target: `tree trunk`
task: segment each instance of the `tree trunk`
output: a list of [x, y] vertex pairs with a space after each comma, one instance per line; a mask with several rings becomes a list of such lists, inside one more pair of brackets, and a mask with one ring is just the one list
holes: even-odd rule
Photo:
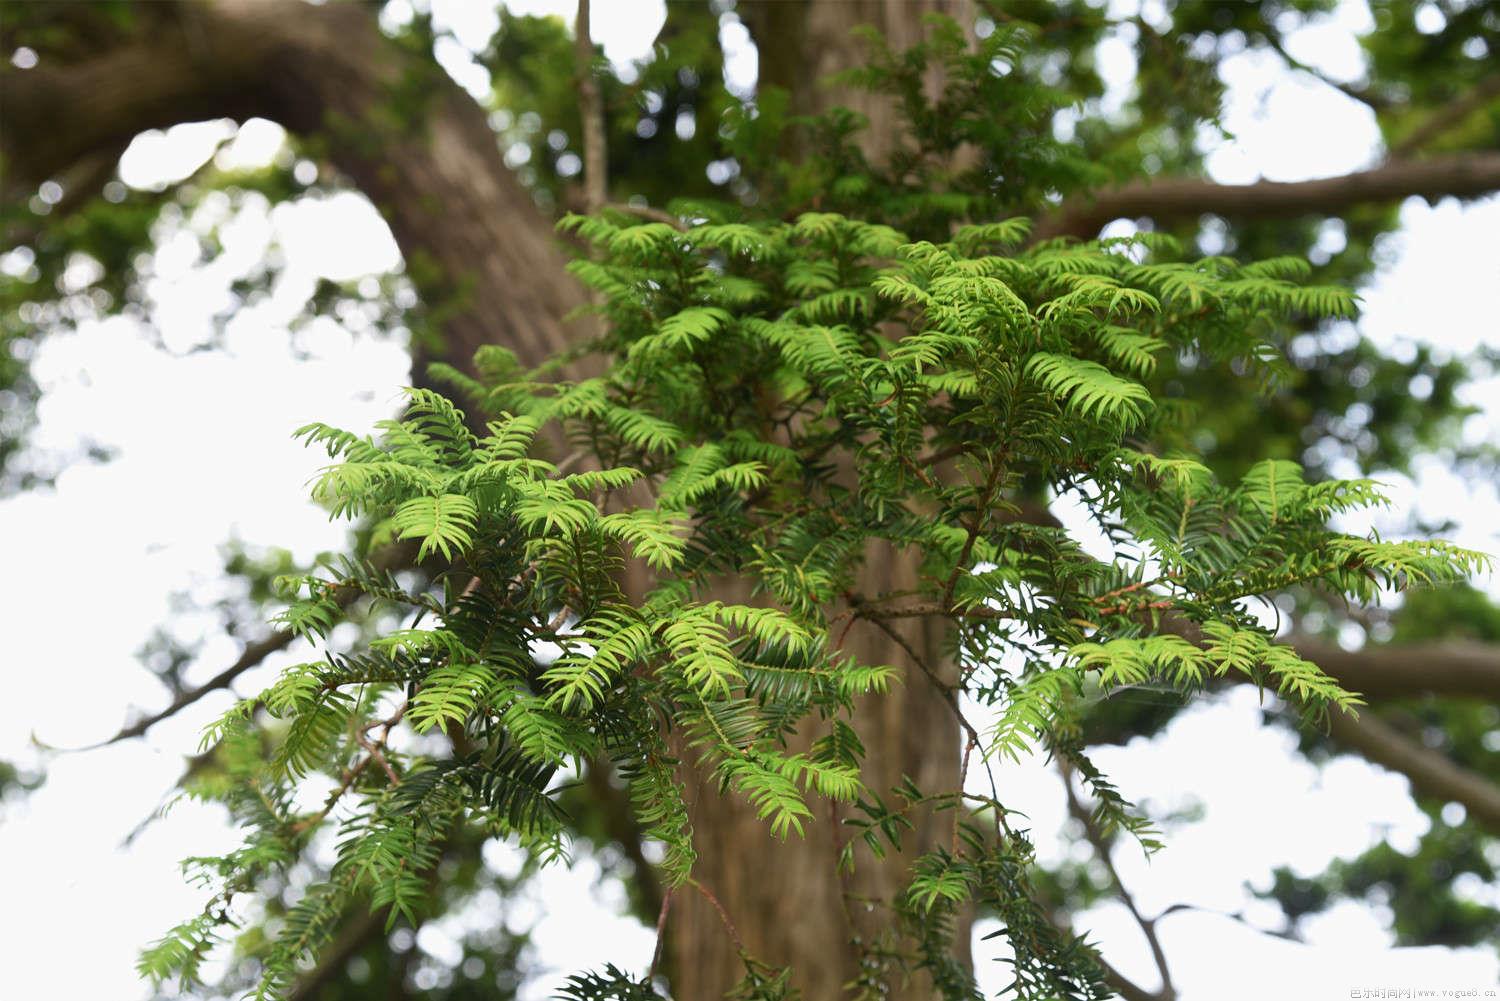
[[[898, 1001], [932, 998], [932, 985], [920, 977], [905, 982], [860, 962], [881, 946], [879, 931], [893, 926], [890, 902], [905, 888], [912, 856], [951, 839], [952, 813], [916, 812], [902, 851], [877, 861], [862, 844], [856, 846], [856, 870], [844, 879], [837, 877], [837, 858], [850, 830], [838, 822], [847, 807], [828, 811], [808, 824], [805, 838], [778, 842], [740, 799], [719, 797], [713, 783], [689, 769], [695, 838], [700, 850], [698, 878], [724, 907], [750, 955], [773, 966], [792, 965], [794, 984], [808, 1001], [837, 998], [862, 972], [886, 984], [885, 997]], [[923, 16], [934, 11], [962, 18], [971, 5], [965, 0], [752, 0], [737, 5], [759, 47], [761, 83], [786, 88], [794, 114], [819, 113], [842, 104], [870, 120], [861, 145], [873, 162], [886, 158], [899, 137], [896, 109], [887, 97], [826, 84], [825, 77], [863, 63], [866, 48], [853, 29], [872, 24], [895, 50], [920, 41]], [[861, 699], [853, 722], [867, 751], [863, 776], [868, 789], [889, 801], [889, 791], [907, 776], [926, 792], [954, 791], [961, 780], [961, 734], [953, 709], [902, 645], [868, 622], [860, 621], [845, 636], [843, 647], [865, 663], [900, 666], [906, 681], [887, 695]], [[685, 889], [673, 905], [668, 944], [674, 995], [684, 1001], [719, 997], [744, 971], [711, 900]], [[919, 555], [872, 549], [857, 585], [866, 596], [917, 586]], [[957, 674], [942, 656], [941, 629], [931, 620], [909, 620], [899, 630], [906, 645], [953, 684]], [[954, 949], [965, 962], [969, 959], [968, 922], [960, 922]], [[817, 737], [810, 721], [795, 738], [803, 747]]]
[[[675, 997], [682, 1001], [717, 998], [744, 974], [744, 965], [714, 903], [722, 905], [749, 955], [772, 966], [793, 966], [793, 982], [807, 1001], [838, 998], [880, 946], [909, 949], [909, 944], [879, 938], [895, 924], [890, 906], [906, 885], [910, 860], [918, 851], [951, 841], [953, 814], [915, 811], [902, 850], [878, 860], [857, 841], [855, 871], [840, 879], [836, 862], [850, 831], [839, 823], [852, 809], [825, 805], [806, 826], [805, 836], [779, 841], [741, 798], [720, 795], [715, 783], [699, 770], [687, 766], [691, 818], [700, 858], [694, 876], [713, 895], [713, 901], [689, 887], [676, 891], [668, 926], [669, 972]], [[961, 742], [956, 718], [944, 695], [910, 659], [904, 648], [868, 621], [858, 621], [842, 639], [842, 648], [864, 663], [901, 666], [905, 682], [884, 695], [859, 700], [853, 722], [867, 751], [862, 777], [869, 789], [890, 803], [890, 790], [908, 776], [926, 792], [953, 791], [959, 783]], [[916, 560], [878, 547], [868, 552], [861, 582], [865, 595], [917, 586]], [[941, 631], [931, 619], [912, 619], [896, 624], [903, 641], [955, 684], [957, 675], [940, 658]], [[862, 972], [886, 985], [885, 998], [931, 999], [931, 985], [919, 978], [908, 983], [867, 964]], [[823, 730], [808, 720], [792, 741], [795, 750], [805, 749]], [[715, 596], [727, 601], [746, 601], [748, 588], [740, 581]], [[969, 957], [966, 923], [954, 947], [961, 958]]]
[[[493, 342], [514, 350], [524, 364], [540, 363], [574, 338], [563, 317], [587, 299], [568, 274], [549, 222], [503, 163], [482, 110], [430, 62], [403, 51], [381, 36], [368, 10], [350, 4], [313, 7], [256, 0], [223, 0], [213, 5], [184, 4], [180, 17], [108, 50], [86, 66], [48, 66], [9, 75], [7, 157], [17, 179], [39, 182], [92, 152], [122, 148], [137, 132], [194, 118], [263, 116], [322, 141], [331, 162], [369, 197], [388, 222], [442, 335], [437, 343], [419, 340], [412, 346], [419, 373], [424, 356], [466, 367], [476, 347]], [[810, 825], [805, 838], [778, 842], [740, 799], [721, 795], [688, 766], [702, 885], [718, 899], [752, 956], [772, 965], [791, 965], [807, 1001], [833, 1000], [858, 973], [858, 941], [869, 945], [890, 915], [869, 901], [890, 901], [905, 885], [911, 851], [877, 862], [861, 847], [855, 872], [841, 881], [836, 865], [842, 831], [830, 813]], [[864, 700], [854, 722], [867, 748], [866, 784], [883, 796], [906, 775], [928, 791], [952, 790], [958, 782], [960, 742], [955, 719], [925, 675], [913, 668], [901, 647], [866, 622], [848, 634], [844, 646], [866, 662], [902, 666], [908, 679], [889, 696]], [[825, 0], [795, 7], [806, 27], [761, 48], [763, 55], [794, 53], [788, 65], [803, 68], [791, 87], [801, 109], [822, 111], [836, 95], [813, 87], [816, 77], [854, 64], [862, 53], [847, 32], [869, 14], [895, 46], [914, 41], [922, 4], [846, 4]], [[743, 974], [743, 965], [717, 911], [698, 893], [684, 888], [671, 903], [667, 960], [676, 997], [689, 1001], [716, 998]], [[916, 585], [914, 558], [873, 552], [860, 588], [868, 594]], [[841, 95], [872, 118], [871, 155], [889, 151], [895, 122], [890, 109], [864, 95]], [[939, 635], [921, 619], [902, 624], [910, 646], [938, 665]], [[949, 820], [919, 814], [906, 844], [925, 847], [946, 839]], [[929, 998], [930, 985], [891, 983], [888, 998]], [[726, 583], [726, 595], [748, 590], [740, 581]], [[26, 142], [27, 136], [57, 136], [56, 143]], [[966, 927], [958, 947], [967, 956]]]
[[[908, 49], [923, 39], [923, 19], [930, 14], [943, 14], [954, 18], [967, 29], [973, 29], [973, 0], [742, 0], [735, 8], [745, 20], [759, 48], [759, 85], [772, 85], [790, 92], [792, 110], [799, 114], [820, 114], [840, 105], [864, 115], [870, 123], [860, 142], [871, 162], [883, 162], [893, 150], [900, 133], [895, 101], [886, 96], [829, 84], [826, 78], [866, 62], [866, 43], [854, 31], [863, 25], [874, 28], [894, 52]], [[929, 96], [935, 96], [942, 82], [935, 74], [927, 79]]]

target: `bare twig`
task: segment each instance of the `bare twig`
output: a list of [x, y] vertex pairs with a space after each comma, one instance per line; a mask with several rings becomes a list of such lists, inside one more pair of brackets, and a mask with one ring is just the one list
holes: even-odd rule
[[1006, 457], [1002, 454], [993, 457], [990, 471], [974, 512], [963, 547], [953, 570], [945, 584], [942, 602], [943, 607], [951, 607], [953, 595], [958, 581], [963, 573], [977, 539], [987, 520], [988, 511], [1000, 483]]
[[857, 617], [872, 620], [883, 620], [924, 617], [944, 617], [957, 619], [1008, 620], [1020, 618], [1018, 614], [985, 606], [980, 606], [964, 609], [947, 608], [936, 602], [920, 602], [899, 607], [885, 608], [869, 604], [862, 604], [856, 613]]
[[[366, 751], [368, 755], [380, 765], [393, 786], [399, 786], [401, 780], [384, 755], [382, 750], [391, 731], [405, 713], [408, 703], [403, 702], [395, 714], [387, 720], [373, 721], [358, 729], [356, 736], [357, 741]], [[379, 726], [384, 726], [384, 732], [379, 740], [373, 741], [369, 738], [369, 731]]]
[[1156, 920], [1145, 916], [1126, 887], [1112, 859], [1111, 846], [1108, 839], [1079, 799], [1072, 782], [1071, 770], [1065, 761], [1059, 757], [1058, 764], [1066, 792], [1069, 812], [1082, 825], [1085, 837], [1106, 869], [1117, 896], [1141, 929], [1147, 941], [1162, 982], [1161, 991], [1149, 996], [1164, 1001], [1176, 998], [1176, 992], [1172, 982], [1169, 964], [1156, 929]]
[[[262, 663], [267, 657], [288, 647], [296, 637], [290, 630], [280, 630], [263, 639], [247, 644], [238, 659], [228, 667], [201, 685], [179, 695], [165, 708], [123, 728], [107, 740], [76, 750], [90, 750], [142, 736], [157, 724], [171, 717], [216, 691], [227, 688], [243, 674]], [[409, 561], [414, 551], [410, 546], [402, 545], [384, 549], [370, 558], [370, 564], [378, 569], [392, 570]], [[334, 600], [341, 607], [347, 607], [363, 593], [349, 586], [335, 590]]]
[[1153, 920], [1158, 923], [1166, 917], [1181, 913], [1193, 912], [1211, 915], [1232, 920], [1260, 934], [1292, 941], [1302, 941], [1293, 931], [1280, 931], [1261, 927], [1253, 923], [1241, 912], [1223, 910], [1185, 902], [1180, 902], [1169, 906], [1160, 912]]
[[[874, 625], [900, 646], [922, 673], [943, 697], [942, 700], [952, 713], [974, 747], [983, 748], [984, 743], [978, 731], [962, 712], [958, 700], [960, 690], [942, 680], [936, 672], [905, 638], [881, 619], [871, 619]], [[1007, 834], [1011, 831], [1000, 800], [997, 781], [988, 756], [981, 753], [991, 791], [993, 807], [995, 811], [997, 831], [1003, 829]]]
[[660, 209], [646, 205], [618, 203], [608, 203], [607, 207], [611, 210], [633, 215], [653, 221], [665, 223], [680, 231], [685, 229], [683, 221], [675, 215]]
[[1373, 111], [1379, 112], [1390, 107], [1390, 101], [1368, 89], [1336, 80], [1316, 68], [1297, 59], [1286, 50], [1278, 32], [1267, 32], [1266, 38], [1269, 45], [1292, 69], [1308, 75], [1322, 83], [1367, 106]]
[[216, 691], [227, 688], [242, 674], [257, 666], [272, 654], [286, 648], [296, 638], [294, 633], [282, 630], [260, 640], [246, 645], [240, 657], [230, 666], [201, 685], [179, 695], [165, 708], [123, 728], [107, 740], [78, 750], [90, 750], [142, 736], [153, 726], [171, 717]]
[[[351, 788], [372, 762], [379, 761], [394, 785], [399, 785], [400, 781], [380, 751], [385, 745], [393, 728], [401, 721], [410, 703], [404, 701], [390, 718], [371, 722], [359, 731], [358, 741], [367, 751], [366, 755], [344, 772], [339, 785], [329, 793], [322, 808], [314, 814], [293, 825], [293, 831], [300, 834], [319, 825], [337, 803]], [[377, 726], [384, 726], [384, 731], [378, 740], [372, 744], [365, 735]]]

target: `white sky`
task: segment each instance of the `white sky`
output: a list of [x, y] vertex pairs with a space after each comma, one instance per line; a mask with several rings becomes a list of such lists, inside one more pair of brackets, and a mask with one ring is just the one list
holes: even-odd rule
[[[300, 560], [342, 545], [345, 532], [306, 499], [305, 483], [320, 461], [288, 438], [292, 428], [314, 418], [360, 430], [393, 411], [408, 365], [401, 341], [322, 322], [295, 334], [286, 328], [320, 275], [340, 280], [385, 273], [399, 260], [388, 230], [362, 197], [347, 194], [274, 207], [252, 198], [224, 231], [224, 255], [202, 262], [187, 234], [163, 240], [152, 285], [154, 332], [119, 317], [47, 337], [34, 366], [44, 389], [37, 444], [66, 448], [88, 433], [118, 450], [114, 462], [69, 468], [52, 489], [0, 501], [0, 608], [6, 609], [7, 698], [0, 701], [0, 760], [30, 760], [32, 733], [51, 746], [82, 746], [113, 733], [132, 707], [156, 708], [167, 696], [132, 654], [169, 615], [169, 595], [185, 590], [206, 601], [222, 593], [219, 548], [229, 539], [291, 548]], [[44, 788], [0, 817], [0, 899], [10, 901], [0, 951], [10, 996], [31, 1001], [123, 1001], [146, 996], [132, 969], [137, 948], [198, 907], [203, 894], [180, 883], [178, 859], [228, 848], [236, 839], [217, 810], [183, 805], [126, 849], [120, 844], [175, 779], [202, 726], [229, 702], [222, 694], [155, 728], [145, 741], [54, 759]], [[1163, 808], [1201, 801], [1205, 819], [1169, 833], [1168, 847], [1148, 863], [1127, 847], [1116, 859], [1147, 913], [1184, 901], [1275, 925], [1276, 909], [1247, 898], [1245, 880], [1262, 885], [1278, 864], [1309, 875], [1382, 839], [1409, 847], [1427, 826], [1399, 778], [1348, 756], [1319, 771], [1293, 753], [1290, 735], [1261, 726], [1253, 692], [1241, 688], [1184, 712], [1160, 738], [1098, 753], [1099, 762], [1127, 795]], [[1352, 988], [1467, 989], [1495, 984], [1500, 967], [1492, 950], [1395, 949], [1374, 911], [1346, 904], [1308, 923], [1309, 946], [1267, 938], [1225, 918], [1191, 912], [1165, 919], [1161, 931], [1184, 1001], [1348, 998]], [[1458, 352], [1497, 342], [1500, 200], [1431, 206], [1410, 200], [1384, 267], [1366, 296], [1361, 329], [1385, 346], [1420, 339]], [[1373, 163], [1379, 142], [1367, 109], [1320, 83], [1279, 70], [1272, 59], [1246, 53], [1228, 61], [1230, 141], [1210, 153], [1210, 173], [1224, 182], [1328, 176]], [[522, 907], [541, 917], [536, 934], [541, 960], [558, 972], [530, 985], [529, 997], [548, 997], [561, 973], [610, 961], [631, 969], [650, 961], [651, 932], [619, 917], [619, 887], [595, 888], [591, 861], [548, 872]], [[1458, 541], [1500, 553], [1500, 502], [1493, 484], [1469, 485], [1433, 461], [1415, 482], [1391, 477], [1402, 504], [1459, 520]], [[123, 178], [138, 185], [183, 176], [235, 131], [228, 123], [209, 123], [141, 137], [122, 161]], [[1329, 20], [1288, 40], [1296, 56], [1346, 80], [1359, 72], [1352, 32], [1366, 30], [1370, 17], [1361, 0], [1349, 0]], [[1006, 800], [1029, 815], [1043, 860], [1058, 858], [1064, 801], [1051, 774], [1034, 764], [1005, 771]], [[226, 327], [223, 350], [173, 355], [204, 343], [230, 284], [274, 246], [287, 256], [287, 272], [269, 303], [240, 310]], [[617, 63], [645, 55], [664, 15], [660, 2], [596, 4], [594, 33]], [[485, 84], [466, 49], [483, 44], [496, 20], [479, 2], [434, 0], [436, 19], [459, 39], [441, 54], [450, 72], [476, 90]], [[1126, 973], [1153, 987], [1156, 976], [1138, 931], [1119, 905], [1103, 905], [1081, 923]], [[253, 121], [217, 153], [227, 161], [263, 162], [281, 143], [278, 127]], [[184, 623], [207, 639], [188, 681], [209, 678], [237, 655], [236, 645], [205, 622]], [[754, 58], [738, 25], [724, 27], [738, 85], [754, 80]], [[1486, 412], [1465, 430], [1474, 440], [1496, 437], [1493, 384], [1472, 392]], [[1102, 46], [1107, 78], [1124, 88], [1134, 70], [1125, 47]], [[299, 653], [291, 650], [240, 679], [239, 693], [255, 692]], [[519, 11], [572, 13], [568, 0], [516, 0]], [[440, 959], [452, 946], [432, 930], [417, 945]], [[208, 225], [232, 214], [218, 202], [187, 225]], [[88, 942], [88, 963], [78, 963], [77, 942]], [[1493, 900], [1493, 887], [1464, 888]]]

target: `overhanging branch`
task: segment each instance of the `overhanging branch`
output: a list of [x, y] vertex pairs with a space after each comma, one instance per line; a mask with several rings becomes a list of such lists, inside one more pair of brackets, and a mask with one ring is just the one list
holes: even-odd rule
[[1407, 776], [1416, 795], [1447, 802], [1457, 802], [1463, 805], [1469, 817], [1493, 834], [1500, 834], [1500, 787], [1485, 777], [1455, 764], [1445, 756], [1423, 746], [1371, 712], [1365, 710], [1357, 719], [1340, 712], [1331, 713], [1329, 721], [1329, 734], [1335, 741], [1359, 753], [1367, 760]]
[[1220, 184], [1200, 178], [1166, 178], [1134, 182], [1065, 204], [1057, 214], [1043, 220], [1036, 233], [1040, 237], [1075, 236], [1089, 239], [1113, 219], [1149, 217], [1161, 223], [1210, 214], [1228, 217], [1285, 217], [1306, 214], [1333, 214], [1356, 205], [1391, 201], [1413, 195], [1474, 197], [1500, 189], [1500, 152], [1474, 152], [1388, 162], [1380, 166], [1335, 177], [1295, 182], [1262, 181], [1246, 185]]
[[1333, 644], [1300, 638], [1292, 644], [1300, 656], [1317, 664], [1347, 688], [1361, 693], [1367, 700], [1376, 701], [1430, 694], [1442, 696], [1500, 699], [1500, 648], [1478, 643], [1445, 642], [1404, 646], [1370, 646], [1352, 653]]

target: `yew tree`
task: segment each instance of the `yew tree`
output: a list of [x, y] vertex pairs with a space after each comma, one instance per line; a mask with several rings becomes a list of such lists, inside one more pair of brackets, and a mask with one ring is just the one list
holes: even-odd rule
[[[372, 970], [404, 997], [414, 958], [391, 937], [518, 882], [479, 861], [486, 838], [519, 844], [538, 867], [586, 850], [611, 861], [659, 945], [634, 967], [579, 970], [561, 991], [569, 999], [976, 998], [975, 965], [1003, 960], [1005, 997], [1174, 997], [1169, 957], [1109, 863], [1119, 840], [1160, 849], [1152, 819], [1120, 795], [1089, 749], [1158, 730], [1194, 694], [1253, 684], [1313, 758], [1342, 747], [1405, 775], [1434, 822], [1415, 859], [1379, 849], [1310, 880], [1282, 872], [1270, 891], [1292, 922], [1340, 897], [1387, 893], [1404, 942], [1487, 942], [1500, 916], [1422, 878], [1434, 862], [1489, 878], [1500, 803], [1491, 701], [1500, 688], [1500, 614], [1470, 582], [1490, 561], [1419, 526], [1399, 539], [1345, 532], [1349, 514], [1388, 503], [1371, 470], [1403, 469], [1424, 449], [1492, 473], [1491, 452], [1456, 444], [1466, 364], [1424, 351], [1403, 360], [1326, 335], [1358, 315], [1356, 287], [1404, 196], [1478, 197], [1500, 187], [1500, 89], [1484, 55], [1500, 42], [1493, 4], [1376, 2], [1362, 81], [1318, 79], [1368, 107], [1386, 136], [1387, 160], [1344, 178], [1228, 186], [1204, 179], [1198, 134], [1218, 123], [1221, 60], [1252, 46], [1313, 77], [1284, 41], [1325, 3], [1181, 3], [1118, 21], [1086, 2], [671, 3], [653, 59], [623, 74], [559, 21], [506, 15], [482, 60], [494, 85], [486, 108], [437, 67], [432, 21], [360, 4], [221, 1], [20, 5], [0, 25], [13, 64], [1, 78], [7, 243], [24, 249], [28, 268], [3, 278], [5, 341], [23, 345], [89, 310], [129, 309], [141, 295], [134, 263], [159, 218], [215, 191], [296, 199], [309, 184], [279, 165], [240, 175], [210, 167], [164, 192], [126, 192], [113, 177], [122, 149], [142, 130], [208, 118], [272, 118], [332, 182], [366, 194], [398, 238], [406, 268], [384, 305], [414, 332], [407, 406], [375, 428], [302, 427], [295, 434], [329, 456], [312, 496], [352, 525], [350, 550], [307, 568], [240, 563], [276, 619], [237, 661], [116, 734], [130, 741], [296, 643], [306, 656], [210, 725], [183, 778], [182, 793], [222, 803], [245, 834], [242, 848], [188, 866], [213, 894], [207, 907], [145, 948], [140, 968], [161, 990], [303, 999], [366, 996]], [[994, 767], [1033, 754], [1058, 764], [1078, 826], [1109, 879], [1043, 869]], [[1160, 967], [1158, 989], [1131, 983], [1072, 926], [1072, 913], [1114, 894], [1132, 909]], [[424, 997], [513, 997], [523, 937], [496, 932]], [[5, 352], [7, 488], [27, 488], [28, 351]], [[1105, 107], [1094, 52], [1106, 37], [1135, 48], [1139, 72], [1124, 109]], [[760, 54], [754, 93], [726, 86], [721, 30], [744, 25]], [[1048, 508], [1063, 493], [1078, 498], [1114, 550], [1092, 555]], [[85, 254], [103, 276], [81, 289], [64, 273]], [[1354, 652], [1329, 641], [1349, 621], [1369, 632]], [[219, 983], [198, 985], [208, 957], [230, 957]], [[350, 289], [326, 288], [307, 308], [332, 311]]]

